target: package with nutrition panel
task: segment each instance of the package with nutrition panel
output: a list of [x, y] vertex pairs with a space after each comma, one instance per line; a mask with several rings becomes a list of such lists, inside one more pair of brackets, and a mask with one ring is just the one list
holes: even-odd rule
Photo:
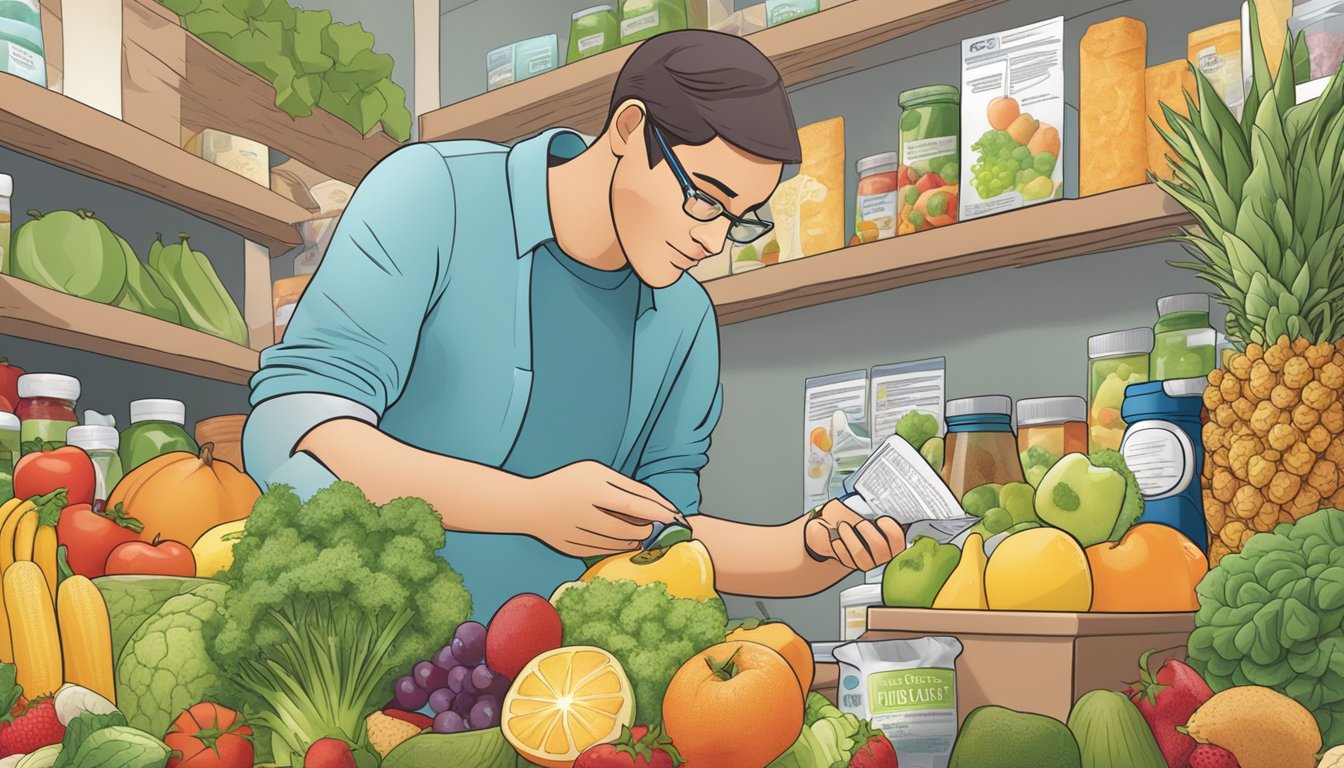
[[962, 41], [960, 221], [977, 218], [1063, 197], [1064, 183], [1062, 138], [1065, 114], [1064, 87], [1063, 16], [1031, 25]]

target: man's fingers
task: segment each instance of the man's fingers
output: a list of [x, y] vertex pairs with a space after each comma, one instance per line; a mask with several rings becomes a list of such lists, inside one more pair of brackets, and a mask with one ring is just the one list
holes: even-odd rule
[[897, 520], [884, 515], [877, 518], [876, 525], [883, 534], [890, 549], [892, 559], [906, 549], [906, 540], [905, 533]]
[[645, 522], [658, 522], [669, 524], [675, 521], [675, 507], [669, 510], [659, 502], [631, 493], [620, 487], [609, 484], [607, 492], [601, 494], [595, 505], [605, 511], [616, 513]]
[[621, 543], [632, 541], [642, 542], [653, 534], [653, 526], [646, 524], [641, 525], [627, 522], [617, 517], [606, 514], [597, 514], [582, 522], [575, 525], [577, 529], [603, 540]]
[[876, 567], [890, 561], [893, 555], [890, 547], [884, 535], [872, 521], [864, 520], [855, 526], [855, 530], [861, 538], [866, 548], [870, 553]]
[[[625, 493], [654, 503], [673, 515], [678, 513], [678, 508], [659, 493], [647, 485], [636, 481], [612, 470], [608, 485]], [[672, 522], [671, 518], [661, 522]]]
[[565, 542], [569, 555], [579, 557], [608, 556], [627, 552], [638, 548], [638, 544], [631, 545], [607, 539], [585, 537], [580, 542], [568, 538]]
[[868, 551], [855, 527], [847, 522], [842, 522], [838, 527], [843, 544], [852, 556], [853, 564], [856, 569], [866, 571], [874, 569], [876, 565], [873, 561], [873, 555]]
[[805, 542], [807, 546], [817, 557], [826, 558], [835, 558], [835, 553], [829, 537], [829, 528], [819, 520], [808, 521], [805, 527]]

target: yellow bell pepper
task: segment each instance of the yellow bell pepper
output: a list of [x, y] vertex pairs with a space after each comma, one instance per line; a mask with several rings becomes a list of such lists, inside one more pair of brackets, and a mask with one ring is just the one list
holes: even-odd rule
[[610, 556], [594, 564], [578, 579], [583, 584], [597, 578], [613, 581], [627, 579], [643, 585], [661, 582], [665, 584], [669, 595], [675, 598], [706, 600], [719, 596], [715, 590], [713, 565], [706, 547], [696, 539], [676, 543], [668, 547], [634, 551]]

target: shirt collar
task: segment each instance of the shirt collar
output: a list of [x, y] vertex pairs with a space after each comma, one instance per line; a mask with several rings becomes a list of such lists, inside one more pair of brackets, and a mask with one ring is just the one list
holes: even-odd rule
[[[580, 134], [568, 128], [554, 128], [519, 142], [510, 149], [507, 156], [507, 172], [510, 200], [517, 247], [517, 258], [522, 258], [544, 243], [556, 238], [551, 224], [547, 189], [547, 173], [551, 156], [569, 159], [577, 156], [588, 147]], [[642, 316], [648, 309], [656, 309], [654, 290], [641, 280], [637, 316]]]

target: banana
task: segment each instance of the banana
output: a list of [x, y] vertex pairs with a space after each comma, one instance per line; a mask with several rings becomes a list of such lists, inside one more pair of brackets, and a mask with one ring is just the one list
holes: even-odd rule
[[[36, 505], [30, 501], [24, 500], [10, 510], [4, 521], [0, 526], [0, 575], [15, 561], [14, 554], [14, 540], [18, 525], [21, 519], [28, 513], [36, 514]], [[9, 509], [8, 503], [5, 508]]]
[[2, 527], [4, 522], [25, 503], [25, 500], [15, 498], [7, 501], [0, 505], [0, 527]]
[[36, 534], [38, 526], [38, 514], [35, 508], [25, 511], [16, 528], [14, 543], [14, 562], [32, 561]]

